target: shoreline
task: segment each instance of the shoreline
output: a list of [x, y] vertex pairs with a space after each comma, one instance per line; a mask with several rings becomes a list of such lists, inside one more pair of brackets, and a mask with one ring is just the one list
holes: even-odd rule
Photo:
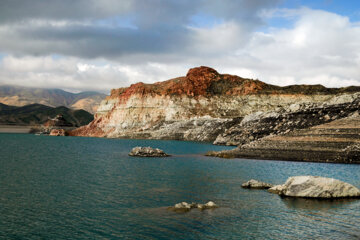
[[20, 125], [0, 125], [0, 133], [30, 133], [31, 128], [33, 128], [33, 126], [29, 126], [25, 125], [24, 126]]
[[[226, 150], [217, 152], [215, 151], [211, 151], [205, 154], [205, 156], [212, 157], [227, 159], [245, 159], [252, 160], [275, 161], [286, 161], [290, 162], [313, 163], [317, 163], [340, 164], [360, 164], [360, 161], [352, 161], [336, 158], [329, 158], [325, 159], [319, 158], [319, 154], [339, 156], [339, 152], [327, 151], [306, 151], [302, 150], [295, 151], [291, 149], [287, 150], [269, 149], [258, 149], [254, 150], [254, 149], [242, 151], [242, 149], [236, 148], [232, 150]], [[309, 156], [314, 155], [310, 158], [306, 158], [300, 157], [299, 153]]]
[[[341, 151], [334, 151], [334, 149], [322, 149], [319, 151], [307, 149], [279, 149], [269, 148], [265, 149], [260, 147], [242, 148], [235, 147], [234, 149], [225, 150], [216, 152], [217, 151], [210, 151], [201, 155], [212, 157], [227, 158], [231, 158], [259, 160], [265, 160], [299, 162], [329, 163], [342, 164], [360, 164], [360, 161], [356, 160], [348, 159], [343, 155]], [[33, 126], [9, 125], [0, 125], [0, 133], [30, 133], [30, 131]], [[128, 139], [151, 140], [174, 140], [176, 139], [165, 139], [120, 137], [120, 138], [97, 137], [97, 138], [114, 139]], [[199, 143], [210, 144], [210, 142], [199, 141]], [[186, 141], [184, 142], [194, 142], [192, 141]], [[176, 140], [178, 141], [183, 141], [185, 140]], [[88, 136], [81, 136], [84, 137], [90, 137]]]

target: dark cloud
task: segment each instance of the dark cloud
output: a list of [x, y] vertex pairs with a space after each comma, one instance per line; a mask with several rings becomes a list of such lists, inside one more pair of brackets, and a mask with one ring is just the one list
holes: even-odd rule
[[125, 0], [121, 1], [113, 0], [80, 0], [76, 1], [64, 0], [1, 0], [0, 5], [0, 51], [12, 54], [33, 55], [41, 55], [58, 54], [89, 58], [103, 57], [112, 59], [128, 54], [171, 53], [189, 51], [197, 51], [191, 47], [195, 32], [188, 27], [191, 22], [193, 16], [200, 14], [211, 16], [219, 21], [229, 22], [234, 21], [249, 31], [261, 23], [260, 19], [257, 14], [259, 10], [273, 6], [279, 2], [278, 0], [184, 0]]
[[9, 29], [6, 39], [0, 40], [0, 51], [9, 51], [16, 54], [47, 55], [53, 53], [59, 53], [63, 55], [78, 56], [85, 58], [105, 57], [114, 58], [128, 54], [145, 53], [170, 52], [176, 50], [180, 43], [186, 41], [185, 37], [188, 30], [184, 28], [159, 28], [155, 31], [148, 30], [140, 31], [136, 29], [120, 28], [105, 28], [97, 26], [72, 26], [62, 27], [43, 26], [31, 28], [23, 27]]
[[120, 14], [126, 13], [131, 7], [133, 1], [129, 0], [123, 0], [119, 1], [113, 0], [104, 0], [100, 1], [94, 0], [40, 0], [0, 0], [0, 22], [16, 22], [31, 19], [68, 19], [75, 20], [92, 19], [105, 18]]

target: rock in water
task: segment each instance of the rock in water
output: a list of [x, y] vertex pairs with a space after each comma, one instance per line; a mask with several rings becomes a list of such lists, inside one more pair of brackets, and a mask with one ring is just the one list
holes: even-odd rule
[[52, 136], [66, 136], [66, 131], [63, 129], [53, 129], [51, 130], [49, 135]]
[[218, 208], [218, 206], [212, 201], [210, 201], [205, 204], [195, 203], [188, 204], [190, 203], [184, 202], [178, 203], [173, 206], [175, 207], [171, 207], [167, 208], [176, 212], [187, 212], [191, 210], [192, 209], [196, 208], [202, 210], [207, 209], [211, 209]]
[[267, 189], [273, 187], [273, 185], [268, 183], [263, 182], [252, 179], [246, 182], [241, 185], [244, 188], [248, 188], [263, 189]]
[[268, 189], [268, 192], [276, 194], [281, 194], [281, 193], [284, 189], [284, 185], [276, 185]]
[[273, 187], [269, 189], [269, 193], [270, 192], [276, 193], [283, 196], [295, 197], [312, 198], [323, 198], [327, 199], [336, 198], [347, 198], [360, 197], [360, 190], [354, 186], [348, 183], [343, 182], [332, 178], [328, 178], [315, 176], [296, 176], [288, 178], [284, 185], [278, 185]]
[[145, 147], [135, 147], [130, 151], [129, 156], [133, 156], [148, 157], [167, 157], [171, 155], [166, 154], [164, 151], [157, 148]]
[[205, 204], [205, 208], [217, 208], [218, 207], [214, 202], [210, 201], [209, 202]]

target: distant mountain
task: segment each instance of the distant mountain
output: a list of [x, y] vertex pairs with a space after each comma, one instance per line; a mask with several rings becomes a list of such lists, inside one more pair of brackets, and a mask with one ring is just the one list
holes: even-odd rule
[[48, 121], [49, 118], [54, 118], [58, 115], [62, 115], [65, 120], [74, 126], [81, 126], [87, 124], [93, 120], [93, 115], [88, 112], [84, 110], [73, 110], [63, 106], [55, 108], [39, 104], [32, 104], [20, 107], [14, 106], [10, 106], [0, 103], [0, 124], [7, 125], [36, 125], [43, 124]]
[[13, 106], [23, 106], [31, 104], [40, 104], [55, 107], [63, 106], [74, 109], [83, 109], [91, 113], [95, 113], [97, 108], [102, 100], [107, 96], [101, 93], [95, 92], [90, 92], [72, 93], [59, 89], [52, 89], [30, 88], [17, 86], [7, 85], [2, 85], [0, 88], [0, 103]]

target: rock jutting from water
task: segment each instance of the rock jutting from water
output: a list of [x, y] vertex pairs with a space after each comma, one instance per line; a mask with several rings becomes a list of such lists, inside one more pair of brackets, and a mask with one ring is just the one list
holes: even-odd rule
[[175, 204], [173, 207], [169, 207], [168, 209], [176, 212], [186, 212], [196, 208], [201, 210], [218, 208], [218, 204], [217, 206], [213, 201], [210, 201], [205, 204], [195, 203], [191, 203], [183, 202]]
[[268, 189], [272, 187], [273, 187], [273, 185], [268, 183], [263, 182], [252, 179], [242, 184], [241, 187], [245, 188], [262, 189]]
[[166, 154], [164, 151], [157, 148], [145, 147], [135, 147], [130, 151], [129, 156], [147, 157], [167, 157], [171, 155]]
[[339, 198], [360, 198], [360, 190], [354, 186], [336, 179], [316, 176], [297, 176], [288, 178], [284, 185], [277, 185], [273, 187], [268, 190], [269, 192], [278, 194], [281, 196], [293, 197], [310, 198], [322, 198], [326, 199]]
[[51, 136], [66, 136], [67, 134], [65, 130], [63, 129], [52, 129], [49, 134]]

